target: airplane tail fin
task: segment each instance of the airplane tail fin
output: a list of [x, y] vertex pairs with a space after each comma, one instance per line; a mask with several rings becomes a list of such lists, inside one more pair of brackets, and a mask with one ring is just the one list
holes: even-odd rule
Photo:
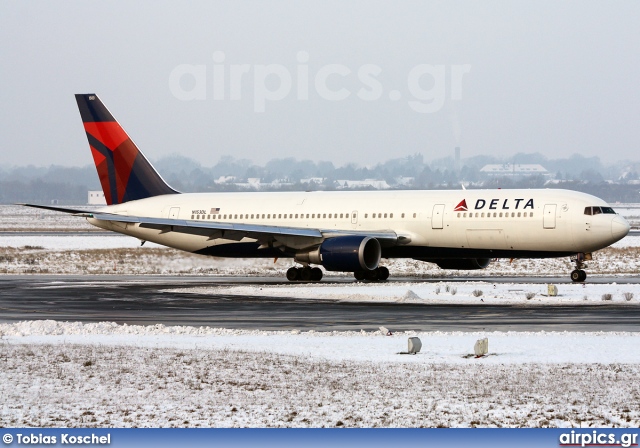
[[105, 196], [108, 205], [117, 204], [159, 195], [179, 193], [167, 184], [157, 172], [101, 101], [96, 94], [75, 94], [76, 99], [98, 174]]

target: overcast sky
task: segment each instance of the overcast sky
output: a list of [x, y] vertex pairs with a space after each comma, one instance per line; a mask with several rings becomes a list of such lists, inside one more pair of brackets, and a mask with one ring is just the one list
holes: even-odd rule
[[73, 93], [96, 93], [151, 160], [177, 152], [211, 166], [224, 154], [261, 163], [278, 156], [366, 165], [419, 152], [428, 160], [452, 154], [455, 146], [461, 146], [463, 158], [483, 153], [506, 157], [517, 152], [539, 152], [551, 158], [579, 153], [609, 161], [627, 158], [640, 161], [640, 1], [595, 2], [575, 1], [485, 2], [261, 1], [213, 1], [198, 2], [116, 1], [0, 2], [1, 112], [0, 165], [85, 165], [92, 162]]

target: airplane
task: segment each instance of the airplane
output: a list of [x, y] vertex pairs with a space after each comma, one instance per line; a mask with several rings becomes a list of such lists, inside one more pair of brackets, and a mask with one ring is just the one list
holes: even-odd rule
[[105, 106], [96, 94], [77, 94], [76, 99], [107, 205], [91, 211], [33, 204], [22, 205], [68, 213], [83, 217], [94, 226], [192, 253], [220, 257], [291, 258], [297, 265], [288, 269], [286, 276], [289, 281], [321, 281], [324, 271], [352, 272], [356, 280], [383, 281], [390, 277], [388, 268], [380, 264], [382, 259], [407, 258], [433, 263], [445, 270], [472, 270], [486, 268], [493, 259], [570, 257], [575, 266], [569, 277], [575, 282], [586, 281], [585, 261], [592, 259], [592, 253], [618, 241], [628, 234], [630, 225], [604, 201], [586, 193], [559, 189], [515, 189], [427, 191], [358, 191], [179, 193], [166, 183]]

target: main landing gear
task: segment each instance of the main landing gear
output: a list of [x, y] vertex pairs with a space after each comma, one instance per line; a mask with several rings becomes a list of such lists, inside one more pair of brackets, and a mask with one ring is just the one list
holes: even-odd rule
[[587, 276], [586, 272], [583, 269], [587, 267], [584, 263], [585, 260], [591, 260], [591, 254], [579, 253], [571, 257], [571, 261], [574, 261], [576, 265], [576, 269], [572, 271], [570, 277], [573, 282], [583, 282], [586, 280]]
[[354, 272], [355, 279], [360, 281], [364, 280], [377, 281], [383, 281], [387, 280], [389, 276], [389, 269], [383, 266], [379, 266], [378, 268], [371, 270], [366, 271], [362, 270]]
[[[323, 276], [323, 273], [321, 269], [317, 267], [312, 267], [306, 266], [304, 267], [292, 267], [287, 270], [286, 274], [287, 280], [291, 281], [316, 282], [321, 280]], [[373, 270], [360, 270], [353, 273], [356, 280], [383, 281], [387, 280], [389, 276], [389, 271], [385, 266], [380, 266]]]
[[292, 267], [287, 270], [286, 276], [289, 281], [320, 281], [323, 276], [322, 270], [317, 267], [312, 268], [308, 266], [300, 268], [296, 267]]

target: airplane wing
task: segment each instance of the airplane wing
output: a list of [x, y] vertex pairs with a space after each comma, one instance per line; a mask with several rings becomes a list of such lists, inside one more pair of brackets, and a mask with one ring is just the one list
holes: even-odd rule
[[172, 232], [205, 236], [214, 239], [221, 238], [238, 241], [246, 237], [255, 239], [265, 244], [271, 241], [278, 240], [286, 245], [288, 238], [307, 239], [309, 246], [320, 243], [327, 238], [349, 235], [358, 235], [371, 237], [376, 239], [384, 246], [393, 246], [399, 244], [403, 237], [390, 230], [364, 231], [339, 229], [327, 229], [284, 226], [275, 226], [255, 224], [208, 221], [185, 220], [166, 218], [156, 218], [116, 214], [97, 211], [84, 210], [31, 204], [16, 204], [37, 208], [73, 214], [79, 216], [114, 222], [139, 224], [139, 227], [159, 230], [163, 233]]

